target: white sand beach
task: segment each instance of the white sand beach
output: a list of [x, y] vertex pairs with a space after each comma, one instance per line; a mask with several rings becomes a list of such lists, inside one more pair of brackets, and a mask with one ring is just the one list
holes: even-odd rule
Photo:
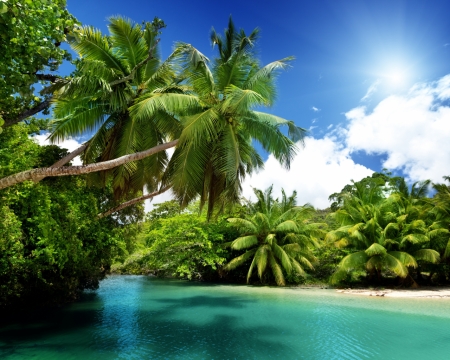
[[371, 296], [387, 297], [406, 298], [450, 298], [450, 288], [420, 288], [416, 289], [341, 289], [335, 290], [339, 293], [358, 295]]

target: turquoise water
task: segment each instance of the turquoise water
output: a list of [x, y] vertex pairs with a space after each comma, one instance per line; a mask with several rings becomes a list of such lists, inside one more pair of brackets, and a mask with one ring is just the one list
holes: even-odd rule
[[169, 281], [140, 276], [113, 276], [103, 281], [98, 291], [86, 294], [81, 301], [58, 311], [44, 313], [0, 327], [0, 358], [7, 359], [208, 359], [450, 359], [450, 299], [399, 299], [344, 295], [331, 290], [288, 289], [196, 284], [182, 281]]

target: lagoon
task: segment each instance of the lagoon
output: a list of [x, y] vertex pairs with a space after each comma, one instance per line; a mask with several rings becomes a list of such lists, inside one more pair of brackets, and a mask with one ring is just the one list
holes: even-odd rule
[[101, 282], [100, 288], [94, 292], [86, 292], [80, 301], [61, 309], [16, 319], [0, 326], [0, 358], [9, 359], [212, 359], [448, 359], [450, 352], [450, 299], [409, 299], [357, 296], [337, 293], [333, 290], [215, 285], [174, 280], [164, 280], [143, 276], [111, 276]]

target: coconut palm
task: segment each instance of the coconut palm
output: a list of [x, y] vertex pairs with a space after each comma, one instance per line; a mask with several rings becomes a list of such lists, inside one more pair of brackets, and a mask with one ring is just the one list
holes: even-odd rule
[[[296, 126], [293, 122], [254, 109], [272, 105], [276, 95], [274, 80], [279, 70], [285, 69], [292, 58], [286, 58], [261, 67], [255, 55], [254, 47], [259, 32], [257, 28], [247, 36], [243, 30], [238, 31], [230, 18], [224, 37], [218, 35], [213, 29], [211, 37], [213, 44], [217, 46], [219, 54], [211, 67], [207, 58], [189, 44], [179, 43], [176, 48], [178, 52], [177, 64], [186, 83], [198, 97], [201, 110], [190, 115], [180, 117], [183, 128], [178, 144], [163, 179], [163, 183], [168, 182], [174, 185], [172, 189], [180, 201], [184, 205], [200, 194], [202, 207], [207, 201], [210, 217], [215, 203], [220, 208], [239, 200], [242, 178], [263, 166], [263, 161], [253, 145], [255, 141], [261, 144], [264, 149], [272, 154], [287, 168], [296, 152], [295, 141], [303, 140], [305, 130]], [[132, 107], [131, 112], [137, 119], [144, 119], [153, 109], [148, 105], [145, 93], [137, 104]], [[289, 137], [281, 133], [281, 126], [287, 126]]]
[[338, 229], [329, 232], [326, 237], [326, 241], [334, 243], [337, 247], [350, 247], [356, 251], [346, 256], [339, 265], [337, 270], [331, 279], [332, 283], [337, 283], [346, 278], [348, 273], [354, 270], [366, 270], [371, 278], [376, 277], [379, 281], [383, 270], [387, 270], [402, 278], [406, 278], [409, 274], [408, 267], [417, 269], [417, 261], [422, 261], [434, 263], [439, 261], [439, 253], [429, 248], [432, 229], [420, 218], [422, 211], [416, 200], [424, 194], [417, 188], [424, 184], [414, 185], [411, 192], [394, 192], [387, 198], [380, 198], [369, 194], [378, 193], [376, 189], [367, 188], [363, 183], [354, 183], [358, 191], [345, 199], [342, 208], [334, 213], [335, 218], [341, 225]]
[[[197, 102], [194, 96], [186, 95], [183, 87], [175, 84], [175, 73], [171, 65], [172, 54], [164, 63], [160, 59], [157, 46], [158, 31], [164, 25], [157, 19], [142, 26], [122, 17], [110, 17], [108, 27], [110, 35], [103, 35], [100, 31], [88, 26], [82, 28], [71, 42], [71, 46], [81, 56], [75, 76], [60, 88], [55, 101], [54, 114], [57, 119], [53, 123], [52, 140], [58, 140], [73, 136], [94, 132], [82, 156], [85, 164], [107, 161], [142, 151], [179, 137], [181, 129], [177, 116], [190, 104]], [[140, 190], [147, 185], [151, 191], [156, 187], [168, 161], [167, 152], [161, 151], [138, 162], [129, 162], [101, 173], [102, 178], [112, 178], [112, 184], [118, 195], [134, 190]], [[129, 109], [143, 93], [159, 104], [144, 118], [136, 119], [130, 115]]]
[[277, 284], [283, 286], [286, 282], [284, 274], [305, 276], [305, 268], [313, 270], [313, 262], [316, 260], [310, 249], [318, 246], [317, 238], [324, 234], [320, 224], [310, 224], [309, 220], [314, 210], [310, 205], [300, 206], [295, 206], [295, 192], [289, 199], [284, 192], [281, 201], [272, 197], [272, 186], [264, 192], [254, 188], [255, 194], [258, 200], [256, 204], [250, 204], [251, 214], [245, 218], [231, 218], [227, 220], [239, 230], [241, 235], [233, 241], [227, 244], [234, 250], [247, 250], [243, 254], [233, 259], [224, 266], [224, 270], [232, 270], [244, 264], [252, 259], [247, 275], [247, 283], [249, 282], [255, 268], [261, 281], [269, 268]]
[[[433, 248], [439, 251], [442, 257], [448, 259], [450, 255], [450, 186], [444, 183], [438, 184], [437, 183], [432, 185], [435, 192], [436, 192], [434, 196], [429, 202], [428, 211], [429, 209], [429, 214], [433, 221], [433, 227], [437, 233], [433, 243]], [[450, 177], [444, 175], [444, 179], [450, 182]]]
[[[80, 148], [85, 165], [74, 167], [56, 167], [63, 165], [60, 161], [51, 168], [34, 169], [0, 179], [0, 189], [25, 180], [39, 180], [46, 176], [59, 176], [101, 172], [102, 180], [111, 179], [117, 196], [142, 190], [145, 184], [152, 191], [158, 184], [168, 160], [165, 150], [176, 145], [182, 128], [176, 115], [183, 114], [193, 104], [198, 104], [196, 96], [186, 94], [184, 87], [176, 84], [175, 72], [171, 63], [175, 53], [162, 63], [158, 53], [158, 34], [164, 23], [158, 19], [141, 26], [127, 19], [120, 17], [112, 17], [108, 26], [111, 35], [103, 35], [100, 31], [90, 27], [81, 27], [70, 41], [72, 47], [80, 56], [74, 76], [70, 79], [60, 80], [50, 91], [55, 92], [54, 105], [54, 113], [57, 119], [53, 123], [52, 140], [57, 141], [68, 137], [80, 135], [92, 135], [85, 145]], [[141, 94], [146, 94], [151, 98], [154, 105], [153, 110], [146, 118], [137, 120], [130, 116], [129, 109]], [[75, 156], [74, 152], [64, 162]]]
[[[274, 82], [278, 70], [285, 69], [292, 58], [286, 58], [261, 67], [254, 53], [254, 46], [258, 33], [256, 28], [248, 37], [242, 30], [237, 32], [231, 20], [223, 38], [213, 31], [212, 38], [219, 50], [219, 56], [210, 70], [208, 58], [189, 44], [179, 43], [169, 58], [160, 64], [155, 54], [156, 31], [154, 24], [147, 24], [142, 28], [125, 19], [111, 18], [109, 37], [89, 27], [83, 28], [73, 43], [74, 48], [83, 56], [76, 76], [61, 88], [55, 109], [58, 118], [52, 138], [57, 139], [75, 135], [88, 131], [95, 131], [83, 156], [86, 166], [78, 168], [35, 169], [0, 180], [0, 189], [18, 182], [43, 176], [58, 176], [110, 169], [103, 177], [112, 176], [114, 187], [119, 194], [147, 185], [152, 189], [158, 182], [161, 188], [172, 188], [183, 206], [200, 194], [202, 205], [208, 202], [209, 217], [217, 204], [221, 208], [230, 203], [238, 201], [243, 177], [264, 165], [253, 144], [255, 140], [287, 167], [296, 151], [295, 141], [302, 140], [305, 130], [288, 121], [267, 113], [259, 112], [254, 108], [273, 104], [276, 94]], [[160, 152], [176, 145], [175, 152], [167, 166], [167, 156]], [[281, 131], [282, 126], [287, 126], [289, 136], [285, 136]], [[138, 162], [129, 162], [144, 159], [151, 154], [151, 158]]]

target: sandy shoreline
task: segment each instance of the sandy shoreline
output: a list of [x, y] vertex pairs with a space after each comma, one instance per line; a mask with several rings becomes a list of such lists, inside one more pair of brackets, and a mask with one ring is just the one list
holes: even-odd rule
[[341, 289], [335, 290], [339, 293], [368, 296], [388, 297], [403, 298], [450, 298], [450, 288], [426, 288], [420, 289], [384, 289], [383, 290], [377, 289]]

